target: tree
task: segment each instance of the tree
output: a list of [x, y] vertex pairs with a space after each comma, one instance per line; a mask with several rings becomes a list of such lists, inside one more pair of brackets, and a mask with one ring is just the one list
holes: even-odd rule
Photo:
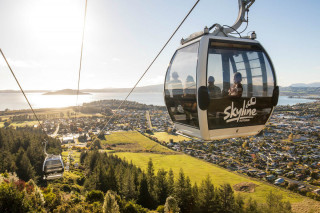
[[151, 195], [150, 194], [148, 190], [148, 185], [147, 180], [145, 175], [143, 173], [142, 178], [140, 183], [139, 192], [137, 203], [145, 207], [149, 208], [153, 208], [154, 206], [154, 202]]
[[152, 159], [150, 158], [148, 163], [147, 174], [147, 180], [149, 192], [152, 196], [154, 192], [154, 169]]
[[17, 156], [16, 163], [16, 164], [18, 168], [16, 171], [17, 174], [19, 178], [25, 181], [29, 181], [27, 180], [32, 179], [35, 177], [35, 172], [25, 151], [21, 148], [20, 149]]
[[102, 202], [100, 203], [104, 202], [104, 196], [102, 191], [98, 190], [93, 190], [89, 192], [88, 192], [86, 196], [86, 202], [92, 203], [97, 202]]
[[117, 194], [114, 192], [109, 190], [106, 194], [104, 199], [103, 210], [104, 213], [120, 213], [119, 206], [117, 202], [116, 197]]
[[180, 209], [178, 206], [177, 202], [174, 197], [170, 196], [166, 199], [166, 201], [164, 211], [166, 213], [179, 213]]
[[292, 212], [291, 207], [291, 206], [290, 202], [284, 202], [282, 201], [283, 197], [281, 195], [275, 194], [271, 191], [270, 191], [268, 195], [266, 197], [266, 203], [265, 210], [266, 212], [275, 213], [281, 212], [284, 213], [288, 213]]
[[93, 149], [101, 149], [101, 143], [100, 139], [95, 139], [92, 144]]
[[134, 203], [133, 201], [129, 201], [125, 206], [123, 212], [124, 213], [147, 213], [148, 211], [148, 210], [139, 205]]
[[240, 195], [242, 194], [238, 194], [235, 199], [235, 205], [234, 212], [239, 213], [243, 213], [244, 211], [244, 200], [242, 196]]
[[51, 185], [49, 185], [44, 191], [43, 189], [43, 194], [45, 202], [45, 207], [51, 211], [52, 211], [58, 207], [62, 202], [62, 198], [59, 189], [55, 188]]
[[155, 179], [155, 192], [156, 198], [159, 204], [163, 205], [166, 201], [167, 196], [168, 198], [169, 193], [169, 189], [168, 182], [166, 177], [167, 173], [164, 169], [159, 169], [157, 173], [157, 175]]
[[174, 183], [175, 185], [174, 181], [174, 177], [173, 170], [170, 168], [168, 175], [168, 182], [167, 180], [168, 184], [168, 193], [169, 195], [173, 195], [174, 193]]
[[194, 212], [201, 212], [200, 208], [200, 204], [199, 191], [197, 184], [196, 182], [192, 188], [192, 195], [194, 200], [194, 204], [195, 208], [194, 207]]
[[199, 192], [199, 207], [202, 213], [203, 212], [212, 212], [216, 211], [217, 207], [216, 201], [215, 198], [215, 192], [214, 185], [212, 184], [210, 176], [208, 175], [205, 180], [202, 181]]
[[104, 133], [104, 131], [102, 131], [99, 135], [98, 133], [98, 138], [101, 140], [106, 140]]
[[3, 182], [0, 185], [0, 212], [28, 212], [28, 208], [24, 202], [24, 194], [21, 190], [21, 192], [14, 187], [11, 183], [7, 183]]
[[30, 207], [31, 207], [33, 212], [44, 212], [43, 206], [44, 208], [45, 202], [44, 197], [41, 190], [35, 183], [31, 178], [26, 184], [25, 191], [27, 193], [25, 193], [28, 198]]
[[231, 184], [222, 184], [218, 190], [218, 197], [219, 203], [221, 210], [221, 212], [227, 213], [231, 212], [230, 213], [234, 212], [235, 199], [234, 198], [234, 193], [230, 185]]
[[245, 212], [250, 213], [257, 213], [259, 212], [258, 207], [258, 206], [257, 202], [250, 197], [249, 198], [246, 204], [245, 211]]
[[113, 166], [109, 166], [106, 173], [107, 177], [107, 188], [110, 190], [116, 191], [117, 189], [117, 182], [115, 174], [115, 171]]
[[6, 128], [10, 126], [11, 122], [12, 121], [8, 120], [4, 122], [4, 127]]
[[14, 156], [8, 151], [5, 150], [0, 152], [0, 173], [6, 172], [6, 171], [10, 172], [14, 172], [16, 169], [16, 165], [14, 160]]
[[125, 172], [124, 178], [123, 182], [122, 193], [125, 197], [125, 198], [129, 200], [132, 199], [136, 199], [138, 194], [136, 190], [136, 186], [134, 180], [134, 176], [133, 172], [129, 169], [126, 169]]
[[182, 169], [180, 169], [180, 171], [178, 179], [175, 185], [175, 196], [177, 200], [178, 205], [182, 212], [191, 212], [193, 207], [194, 207], [194, 201], [192, 195], [192, 189], [189, 177], [186, 178]]

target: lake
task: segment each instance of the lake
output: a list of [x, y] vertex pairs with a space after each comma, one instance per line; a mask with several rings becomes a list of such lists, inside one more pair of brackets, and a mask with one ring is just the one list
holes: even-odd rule
[[[42, 93], [26, 93], [27, 96], [33, 108], [58, 108], [76, 105], [76, 95], [42, 95]], [[11, 109], [9, 110], [28, 109], [29, 107], [22, 94], [20, 93], [0, 93], [0, 110]], [[150, 104], [164, 106], [164, 102], [163, 93], [132, 93], [128, 100], [135, 101], [146, 104]], [[92, 93], [92, 95], [80, 95], [78, 100], [78, 104], [86, 103], [99, 100], [112, 99], [117, 99], [122, 100], [126, 97], [127, 93]], [[279, 101], [279, 105], [293, 105], [298, 103], [302, 103], [313, 102], [314, 100], [307, 99], [289, 98], [285, 96], [280, 96]]]

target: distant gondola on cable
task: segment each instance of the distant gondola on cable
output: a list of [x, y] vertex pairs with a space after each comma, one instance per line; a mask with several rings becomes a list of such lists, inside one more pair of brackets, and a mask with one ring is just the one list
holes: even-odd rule
[[[264, 127], [278, 101], [279, 90], [273, 65], [266, 51], [258, 41], [254, 40], [256, 36], [255, 31], [249, 36], [239, 38], [228, 35], [239, 27], [244, 20], [244, 15], [253, 2], [240, 0], [240, 10], [237, 22], [231, 27], [225, 28], [217, 24], [209, 28], [205, 28], [203, 32], [196, 33], [187, 38], [181, 40], [181, 45], [174, 54], [169, 65], [166, 75], [164, 89], [165, 103], [170, 116], [178, 131], [182, 134], [199, 138], [206, 141], [254, 135], [258, 134]], [[214, 33], [209, 32], [215, 27]]]
[[44, 179], [49, 180], [61, 178], [63, 177], [64, 167], [63, 161], [60, 155], [48, 155], [45, 159], [44, 164], [43, 162], [43, 167]]

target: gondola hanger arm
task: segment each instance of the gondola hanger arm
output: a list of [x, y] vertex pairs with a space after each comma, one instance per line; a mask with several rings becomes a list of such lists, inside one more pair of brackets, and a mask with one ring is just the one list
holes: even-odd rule
[[[197, 32], [192, 34], [188, 37], [184, 39], [183, 37], [181, 40], [181, 45], [182, 45], [190, 41], [200, 37], [204, 35], [205, 34], [209, 34], [212, 29], [216, 29], [210, 34], [217, 36], [228, 37], [228, 34], [231, 34], [232, 32], [236, 32], [241, 36], [237, 31], [237, 29], [239, 29], [243, 22], [248, 22], [248, 21], [245, 17], [245, 13], [249, 11], [249, 9], [255, 1], [256, 0], [238, 0], [239, 6], [239, 11], [237, 19], [235, 23], [230, 27], [228, 25], [226, 28], [222, 27], [227, 25], [225, 25], [221, 26], [220, 24], [216, 23], [214, 24], [210, 27], [205, 27], [203, 31]], [[256, 35], [254, 31], [252, 37], [247, 37], [248, 38], [255, 39]], [[245, 37], [241, 37], [243, 38], [245, 38]]]
[[245, 13], [249, 11], [249, 9], [255, 1], [256, 0], [238, 0], [239, 7], [239, 11], [237, 19], [234, 24], [230, 27], [224, 28], [219, 25], [217, 25], [217, 27], [213, 34], [218, 35], [221, 33], [225, 35], [227, 35], [231, 33], [237, 31], [235, 30], [239, 29], [243, 22], [247, 22], [248, 20], [245, 19]]

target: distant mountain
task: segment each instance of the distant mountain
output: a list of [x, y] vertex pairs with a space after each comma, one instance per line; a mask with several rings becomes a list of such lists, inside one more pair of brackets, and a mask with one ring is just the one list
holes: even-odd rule
[[308, 97], [319, 98], [320, 91], [320, 87], [295, 87], [289, 86], [291, 87], [280, 87], [280, 95], [283, 96], [287, 96], [304, 97]]
[[320, 82], [316, 82], [307, 84], [303, 83], [298, 83], [290, 85], [290, 87], [320, 87]]
[[[132, 88], [106, 88], [102, 89], [84, 89], [80, 90], [80, 92], [85, 93], [125, 93], [129, 92]], [[76, 94], [76, 90], [66, 89], [62, 89], [64, 90], [60, 90], [53, 92], [52, 92], [48, 90], [27, 90], [24, 92], [29, 93], [46, 93], [43, 95], [72, 95]], [[163, 92], [163, 84], [157, 84], [159, 85], [154, 85], [138, 87], [134, 90], [134, 92], [143, 93], [159, 93]], [[19, 93], [22, 91], [18, 90], [0, 90], [0, 93]]]
[[[65, 90], [59, 90], [57, 91], [44, 93], [43, 95], [77, 95], [77, 90], [67, 89], [63, 89]], [[80, 95], [92, 95], [89, 93], [85, 93], [80, 91], [79, 94]]]
[[[26, 93], [40, 93], [47, 92], [50, 90], [25, 90]], [[21, 93], [21, 91], [19, 90], [0, 90], [0, 93]]]

